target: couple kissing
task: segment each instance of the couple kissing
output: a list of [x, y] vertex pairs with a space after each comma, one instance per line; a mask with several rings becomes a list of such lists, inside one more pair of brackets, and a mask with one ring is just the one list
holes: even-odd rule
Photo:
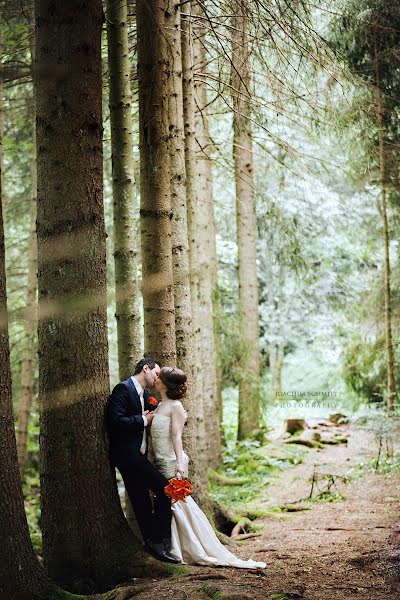
[[[107, 410], [107, 425], [110, 444], [110, 459], [112, 464], [121, 474], [143, 538], [145, 549], [156, 558], [164, 562], [188, 564], [227, 566], [243, 568], [264, 568], [266, 563], [239, 559], [220, 543], [208, 519], [192, 497], [188, 497], [185, 502], [179, 501], [172, 504], [164, 490], [172, 477], [187, 477], [189, 458], [184, 451], [182, 443], [182, 433], [188, 415], [181, 401], [186, 393], [186, 374], [178, 368], [161, 367], [155, 360], [144, 358], [136, 366], [132, 376], [116, 385], [108, 399]], [[147, 388], [155, 388], [161, 398], [154, 411]], [[147, 459], [148, 441], [147, 432], [151, 428], [151, 440], [154, 456], [153, 463]], [[154, 493], [153, 502], [150, 498], [149, 490]]]

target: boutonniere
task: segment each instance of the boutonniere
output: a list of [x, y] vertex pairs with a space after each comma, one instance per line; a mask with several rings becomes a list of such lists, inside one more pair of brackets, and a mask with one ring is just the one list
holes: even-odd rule
[[158, 402], [156, 398], [152, 396], [150, 396], [148, 400], [148, 403], [151, 405], [158, 405]]

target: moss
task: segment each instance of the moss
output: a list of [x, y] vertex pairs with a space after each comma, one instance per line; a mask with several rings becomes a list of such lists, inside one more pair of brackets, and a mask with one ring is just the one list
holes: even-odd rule
[[301, 511], [310, 510], [311, 508], [312, 507], [298, 504], [285, 504], [283, 505], [279, 505], [280, 510], [284, 512], [297, 512]]
[[79, 595], [68, 592], [59, 588], [53, 588], [50, 592], [46, 592], [41, 600], [86, 600], [88, 596], [84, 595]]
[[199, 590], [205, 597], [210, 599], [213, 600], [223, 600], [224, 596], [224, 594], [220, 589], [213, 585], [206, 584], [202, 586], [201, 586]]
[[177, 565], [173, 564], [165, 563], [165, 576], [169, 577], [173, 577], [187, 574], [189, 572], [189, 568], [187, 566], [181, 565]]

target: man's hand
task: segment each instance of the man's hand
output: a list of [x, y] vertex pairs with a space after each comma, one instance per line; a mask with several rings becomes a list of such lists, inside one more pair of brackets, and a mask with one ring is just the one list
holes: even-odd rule
[[147, 422], [147, 426], [151, 426], [152, 421], [154, 417], [154, 413], [149, 411], [145, 411], [144, 414], [146, 416]]

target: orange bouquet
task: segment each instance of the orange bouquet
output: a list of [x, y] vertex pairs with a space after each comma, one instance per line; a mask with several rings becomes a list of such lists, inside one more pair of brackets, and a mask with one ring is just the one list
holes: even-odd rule
[[169, 483], [164, 489], [165, 494], [172, 499], [173, 503], [175, 503], [180, 500], [186, 503], [185, 497], [191, 495], [193, 491], [193, 487], [189, 480], [175, 477], [169, 480]]
[[157, 399], [155, 397], [151, 396], [150, 396], [148, 400], [148, 403], [151, 405], [157, 405], [158, 403]]

